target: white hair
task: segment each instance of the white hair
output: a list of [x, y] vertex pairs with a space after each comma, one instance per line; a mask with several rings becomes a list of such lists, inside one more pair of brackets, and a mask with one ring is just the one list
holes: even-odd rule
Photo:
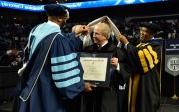
[[110, 27], [107, 23], [101, 22], [95, 25], [95, 26], [99, 27], [101, 31], [101, 32], [103, 35], [104, 36], [108, 39], [107, 40], [109, 39], [111, 34], [111, 28]]

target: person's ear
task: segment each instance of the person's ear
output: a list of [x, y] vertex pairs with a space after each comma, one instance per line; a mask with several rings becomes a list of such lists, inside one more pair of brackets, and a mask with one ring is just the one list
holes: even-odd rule
[[59, 23], [63, 22], [63, 19], [61, 17], [57, 17], [57, 19]]

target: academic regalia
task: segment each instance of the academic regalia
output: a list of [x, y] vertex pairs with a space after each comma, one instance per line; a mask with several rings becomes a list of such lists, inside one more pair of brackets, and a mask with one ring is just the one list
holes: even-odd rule
[[130, 79], [129, 88], [129, 112], [156, 112], [159, 107], [160, 103], [160, 94], [159, 77], [159, 73], [158, 69], [160, 57], [160, 44], [154, 41], [148, 41], [150, 42], [142, 43], [141, 43], [136, 46], [134, 46], [129, 43], [127, 46], [128, 59], [129, 59], [131, 63], [131, 67], [133, 71], [133, 73]]
[[118, 47], [115, 54], [114, 55], [118, 57], [119, 64], [120, 68], [120, 70], [116, 70], [115, 69], [114, 74], [117, 74], [112, 76], [115, 76], [113, 77], [114, 83], [113, 85], [115, 86], [117, 94], [118, 102], [118, 112], [127, 112], [128, 110], [128, 82], [131, 75], [131, 70], [130, 66], [131, 68], [129, 61], [127, 57], [126, 50], [125, 51], [124, 47], [120, 47], [120, 48]]
[[[71, 101], [83, 91], [84, 87], [83, 79], [82, 77], [83, 71], [79, 59], [79, 55], [75, 52], [82, 46], [82, 42], [79, 38], [75, 38], [75, 35], [72, 33], [68, 35], [63, 35], [59, 32], [55, 39], [54, 36], [57, 34], [56, 30], [52, 30], [48, 27], [51, 25], [47, 23], [43, 23], [43, 27], [42, 28], [40, 24], [37, 28], [33, 33], [32, 31], [32, 36], [36, 37], [38, 35], [44, 34], [41, 32], [35, 36], [33, 35], [39, 32], [37, 30], [42, 31], [42, 29], [46, 25], [50, 31], [46, 30], [49, 34], [43, 37], [37, 44], [35, 48], [31, 46], [31, 50], [33, 49], [29, 58], [29, 61], [25, 70], [21, 78], [21, 83], [19, 83], [17, 92], [17, 96], [15, 104], [16, 109], [13, 111], [24, 112], [66, 112], [66, 109]], [[44, 61], [46, 54], [49, 49], [49, 53], [47, 56], [46, 61]], [[54, 37], [54, 40], [49, 48], [50, 43]], [[30, 41], [35, 44], [36, 42]], [[36, 40], [40, 38], [36, 38]], [[43, 68], [40, 66], [44, 66]]]
[[[81, 112], [119, 112], [118, 109], [119, 105], [118, 104], [118, 95], [119, 89], [118, 87], [120, 83], [124, 83], [125, 82], [120, 80], [122, 80], [121, 76], [121, 72], [124, 73], [123, 70], [119, 72], [113, 70], [110, 75], [111, 75], [110, 79], [110, 83], [109, 87], [99, 87], [93, 88], [93, 91], [88, 93], [88, 92], [83, 94], [82, 97], [82, 108]], [[92, 53], [113, 53], [113, 57], [114, 56], [119, 58], [119, 63], [124, 61], [124, 57], [127, 57], [123, 55], [124, 53], [114, 45], [108, 42], [107, 44], [100, 48], [96, 45], [98, 44], [94, 44], [85, 48], [84, 51]], [[124, 69], [125, 68], [121, 68], [122, 66], [120, 68], [120, 69]]]

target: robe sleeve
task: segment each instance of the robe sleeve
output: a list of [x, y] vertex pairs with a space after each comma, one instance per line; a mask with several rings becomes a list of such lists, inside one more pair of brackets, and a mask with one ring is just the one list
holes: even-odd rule
[[84, 87], [84, 84], [82, 76], [83, 72], [83, 70], [80, 63], [78, 53], [76, 53], [72, 46], [69, 43], [71, 42], [66, 39], [64, 41], [63, 39], [57, 38], [54, 42], [51, 49], [51, 63], [52, 79], [55, 85], [58, 90], [60, 95], [65, 99], [72, 99], [83, 91]]
[[140, 68], [140, 65], [138, 59], [139, 61], [137, 54], [137, 48], [129, 43], [129, 45], [128, 43], [126, 50], [127, 48], [127, 56], [129, 60], [128, 61], [130, 62], [130, 66], [131, 70], [135, 73], [142, 70], [138, 69]]
[[115, 53], [116, 57], [118, 58], [120, 69], [119, 70], [115, 70], [115, 72], [118, 76], [120, 80], [120, 85], [122, 85], [126, 83], [131, 75], [131, 67], [127, 57], [127, 54], [124, 49], [120, 48], [118, 48]]
[[64, 34], [70, 41], [73, 45], [74, 46], [76, 51], [81, 51], [83, 48], [83, 42], [80, 38], [75, 36], [75, 33], [66, 33], [68, 34]]
[[120, 77], [121, 81], [121, 84], [125, 84], [128, 80], [131, 75], [130, 67], [127, 63], [121, 62], [120, 65], [120, 70], [119, 71], [117, 70], [116, 69], [117, 75], [122, 76]]

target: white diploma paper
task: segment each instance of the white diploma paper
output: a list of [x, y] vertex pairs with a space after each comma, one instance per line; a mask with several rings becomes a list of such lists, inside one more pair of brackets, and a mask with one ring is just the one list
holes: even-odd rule
[[80, 57], [80, 61], [84, 70], [84, 74], [83, 76], [84, 80], [99, 81], [105, 81], [106, 77], [107, 64], [108, 58], [91, 57]]

